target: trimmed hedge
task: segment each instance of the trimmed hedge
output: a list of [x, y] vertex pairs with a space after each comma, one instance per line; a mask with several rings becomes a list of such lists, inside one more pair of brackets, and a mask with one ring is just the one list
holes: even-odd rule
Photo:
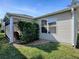
[[37, 23], [33, 23], [29, 22], [19, 21], [18, 26], [21, 32], [22, 32], [20, 37], [21, 39], [22, 40], [26, 42], [27, 43], [31, 42], [35, 40], [38, 40], [39, 38], [39, 27]]

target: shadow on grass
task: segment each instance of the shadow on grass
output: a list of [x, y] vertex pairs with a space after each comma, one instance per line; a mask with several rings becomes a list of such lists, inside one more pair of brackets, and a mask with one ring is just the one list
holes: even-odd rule
[[73, 55], [74, 59], [79, 59], [79, 57], [75, 56], [74, 57]]
[[0, 43], [0, 59], [27, 59], [27, 57], [26, 57], [22, 54], [21, 53], [21, 52], [16, 49], [12, 44], [5, 43], [4, 45], [4, 43]]
[[35, 48], [37, 48], [46, 52], [50, 52], [49, 53], [53, 51], [54, 50], [58, 50], [59, 45], [60, 47], [59, 43], [53, 42], [48, 43], [39, 45], [25, 45], [27, 46]]
[[42, 59], [44, 58], [40, 55], [36, 56], [35, 56], [30, 59]]
[[79, 40], [77, 40], [77, 43], [76, 48], [79, 49]]

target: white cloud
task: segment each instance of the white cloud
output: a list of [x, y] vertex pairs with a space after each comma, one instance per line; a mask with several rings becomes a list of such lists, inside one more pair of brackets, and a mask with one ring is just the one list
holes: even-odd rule
[[39, 11], [37, 9], [25, 7], [26, 8], [18, 8], [19, 11], [21, 11], [33, 13], [37, 13]]
[[[12, 0], [4, 0], [0, 2], [0, 8], [1, 8], [0, 12], [3, 12], [1, 13], [0, 13], [1, 17], [2, 15], [3, 17], [6, 12], [16, 13], [29, 14], [27, 15], [37, 16], [42, 13], [41, 12], [41, 11], [33, 7], [27, 6], [20, 6], [12, 4], [12, 1], [11, 3]], [[39, 4], [38, 4], [39, 6], [41, 5]]]

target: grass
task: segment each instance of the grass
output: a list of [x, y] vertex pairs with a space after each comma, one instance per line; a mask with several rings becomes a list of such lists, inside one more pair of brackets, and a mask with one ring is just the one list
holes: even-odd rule
[[79, 50], [78, 49], [74, 49], [74, 48], [68, 45], [57, 43], [53, 43], [51, 42], [46, 44], [38, 45], [29, 45], [23, 44], [25, 45], [17, 44], [8, 44], [5, 39], [6, 38], [3, 38], [4, 36], [5, 35], [1, 34], [0, 35], [3, 35], [1, 37], [4, 39], [2, 39], [0, 38], [0, 59], [79, 59]]
[[4, 39], [5, 34], [4, 33], [0, 33], [0, 41]]
[[13, 44], [14, 45], [11, 44], [0, 42], [0, 59], [79, 59], [79, 50], [77, 49], [72, 48], [71, 46], [57, 43], [49, 43], [41, 45], [27, 45]]

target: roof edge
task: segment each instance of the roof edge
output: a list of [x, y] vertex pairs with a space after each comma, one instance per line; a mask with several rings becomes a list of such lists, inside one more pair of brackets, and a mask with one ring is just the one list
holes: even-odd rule
[[[50, 13], [37, 17], [33, 18], [34, 20], [43, 18], [54, 15], [62, 13], [69, 11], [71, 11], [71, 8], [73, 7], [69, 7], [61, 10], [60, 10]], [[79, 5], [75, 6], [74, 7], [75, 8], [79, 7]]]
[[5, 16], [7, 15], [10, 16], [22, 17], [31, 18], [33, 18], [33, 16], [23, 14], [19, 14], [7, 12]]

